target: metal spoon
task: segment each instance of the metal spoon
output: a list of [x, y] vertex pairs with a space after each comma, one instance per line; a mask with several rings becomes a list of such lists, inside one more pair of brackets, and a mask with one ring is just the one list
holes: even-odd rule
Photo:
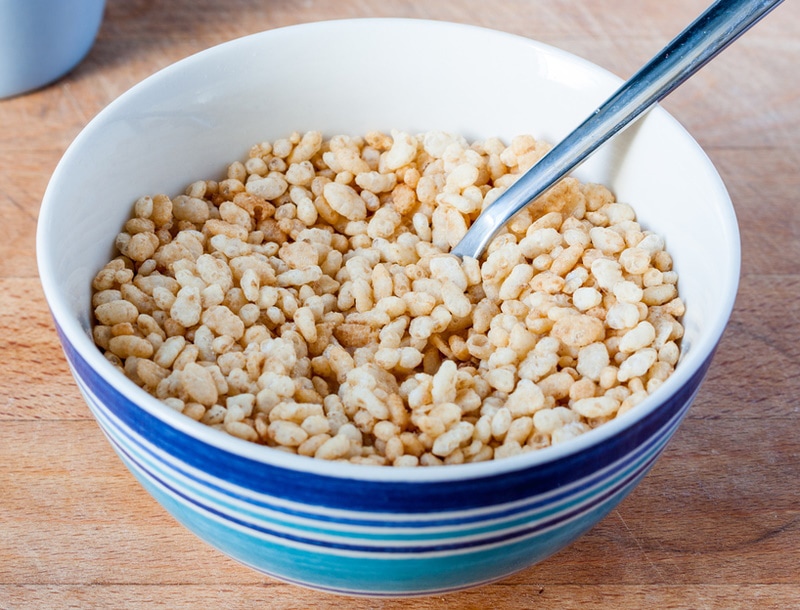
[[607, 140], [620, 131], [646, 110], [669, 94], [779, 4], [783, 0], [719, 0], [712, 5], [623, 85], [579, 126], [550, 151], [481, 213], [462, 239], [451, 252], [460, 257], [468, 256], [478, 258], [492, 239], [512, 217], [582, 162]]

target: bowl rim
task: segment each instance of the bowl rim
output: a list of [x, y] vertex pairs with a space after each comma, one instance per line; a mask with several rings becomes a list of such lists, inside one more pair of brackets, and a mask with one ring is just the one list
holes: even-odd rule
[[36, 234], [36, 251], [40, 281], [53, 318], [63, 337], [85, 362], [130, 402], [167, 425], [202, 443], [264, 464], [333, 478], [369, 481], [417, 483], [474, 479], [505, 474], [546, 464], [583, 452], [638, 424], [683, 387], [712, 355], [725, 329], [735, 301], [739, 281], [741, 251], [738, 225], [732, 203], [721, 177], [704, 151], [684, 127], [661, 106], [655, 106], [639, 120], [664, 120], [696, 151], [716, 189], [725, 223], [724, 229], [730, 236], [730, 248], [727, 253], [727, 291], [721, 298], [718, 317], [702, 333], [676, 369], [657, 391], [645, 399], [631, 411], [564, 443], [514, 456], [482, 462], [431, 467], [403, 468], [329, 461], [289, 453], [240, 439], [196, 421], [170, 408], [138, 386], [105, 359], [77, 318], [71, 314], [68, 299], [56, 280], [53, 265], [55, 250], [54, 240], [50, 239], [51, 211], [57, 204], [58, 185], [71, 158], [77, 155], [81, 142], [95, 131], [134, 95], [169, 78], [173, 73], [205, 60], [224, 50], [234, 50], [237, 46], [298, 32], [310, 31], [322, 27], [381, 26], [414, 25], [446, 30], [462, 30], [477, 36], [492, 38], [526, 46], [538, 53], [572, 63], [618, 85], [623, 80], [606, 69], [563, 49], [520, 35], [476, 25], [426, 19], [380, 17], [323, 20], [280, 27], [250, 34], [215, 45], [190, 55], [154, 72], [115, 98], [87, 123], [67, 148], [49, 180], [41, 205]]

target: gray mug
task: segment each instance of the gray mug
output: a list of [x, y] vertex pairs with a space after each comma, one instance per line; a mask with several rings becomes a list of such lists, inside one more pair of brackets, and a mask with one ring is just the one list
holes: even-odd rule
[[55, 81], [70, 71], [86, 56], [93, 44], [101, 24], [106, 0], [0, 0], [0, 98], [10, 97], [36, 89]]

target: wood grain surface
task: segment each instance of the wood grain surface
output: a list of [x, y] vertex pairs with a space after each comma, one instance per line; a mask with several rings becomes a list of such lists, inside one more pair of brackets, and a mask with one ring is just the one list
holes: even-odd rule
[[318, 20], [374, 16], [427, 18], [476, 24], [538, 39], [583, 56], [625, 78], [706, 7], [706, 0], [417, 0], [110, 0], [96, 45], [84, 62], [61, 82], [0, 104], [0, 608], [423, 608], [800, 608], [800, 298], [800, 79], [800, 3], [787, 2], [665, 101], [664, 106], [693, 134], [719, 169], [734, 201], [742, 232], [743, 261], [740, 292], [733, 315], [708, 376], [686, 421], [654, 469], [628, 499], [578, 542], [544, 562], [496, 584], [448, 596], [401, 600], [353, 599], [322, 594], [272, 580], [238, 564], [205, 545], [171, 519], [136, 482], [113, 453], [79, 395], [62, 355], [38, 280], [35, 256], [35, 229], [40, 201], [51, 173], [68, 144], [99, 110], [134, 84], [159, 69], [206, 47], [265, 29]]

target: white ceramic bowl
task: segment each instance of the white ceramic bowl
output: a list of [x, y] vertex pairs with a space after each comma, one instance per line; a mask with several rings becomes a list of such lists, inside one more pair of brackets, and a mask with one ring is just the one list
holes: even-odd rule
[[327, 590], [368, 595], [408, 595], [449, 591], [495, 580], [550, 556], [596, 524], [642, 479], [682, 420], [704, 376], [731, 311], [737, 286], [740, 254], [736, 219], [724, 186], [703, 151], [675, 120], [659, 107], [607, 145], [577, 172], [579, 178], [609, 185], [621, 200], [634, 204], [642, 224], [662, 234], [673, 255], [687, 309], [682, 358], [672, 378], [633, 411], [570, 442], [514, 458], [442, 468], [398, 469], [333, 463], [290, 455], [233, 438], [172, 411], [119, 374], [91, 342], [90, 280], [111, 255], [114, 239], [139, 195], [160, 192], [179, 194], [195, 178], [219, 175], [230, 161], [244, 157], [253, 143], [315, 128], [329, 135], [395, 127], [414, 132], [441, 129], [473, 138], [531, 133], [554, 142], [584, 118], [620, 83], [618, 79], [588, 62], [537, 42], [498, 32], [447, 23], [389, 19], [314, 23], [264, 32], [207, 50], [155, 74], [108, 106], [78, 136], [55, 171], [43, 202], [37, 240], [41, 278], [65, 351], [81, 391], [117, 453], [143, 485], [176, 518], [203, 539], [241, 562], [281, 579]]

